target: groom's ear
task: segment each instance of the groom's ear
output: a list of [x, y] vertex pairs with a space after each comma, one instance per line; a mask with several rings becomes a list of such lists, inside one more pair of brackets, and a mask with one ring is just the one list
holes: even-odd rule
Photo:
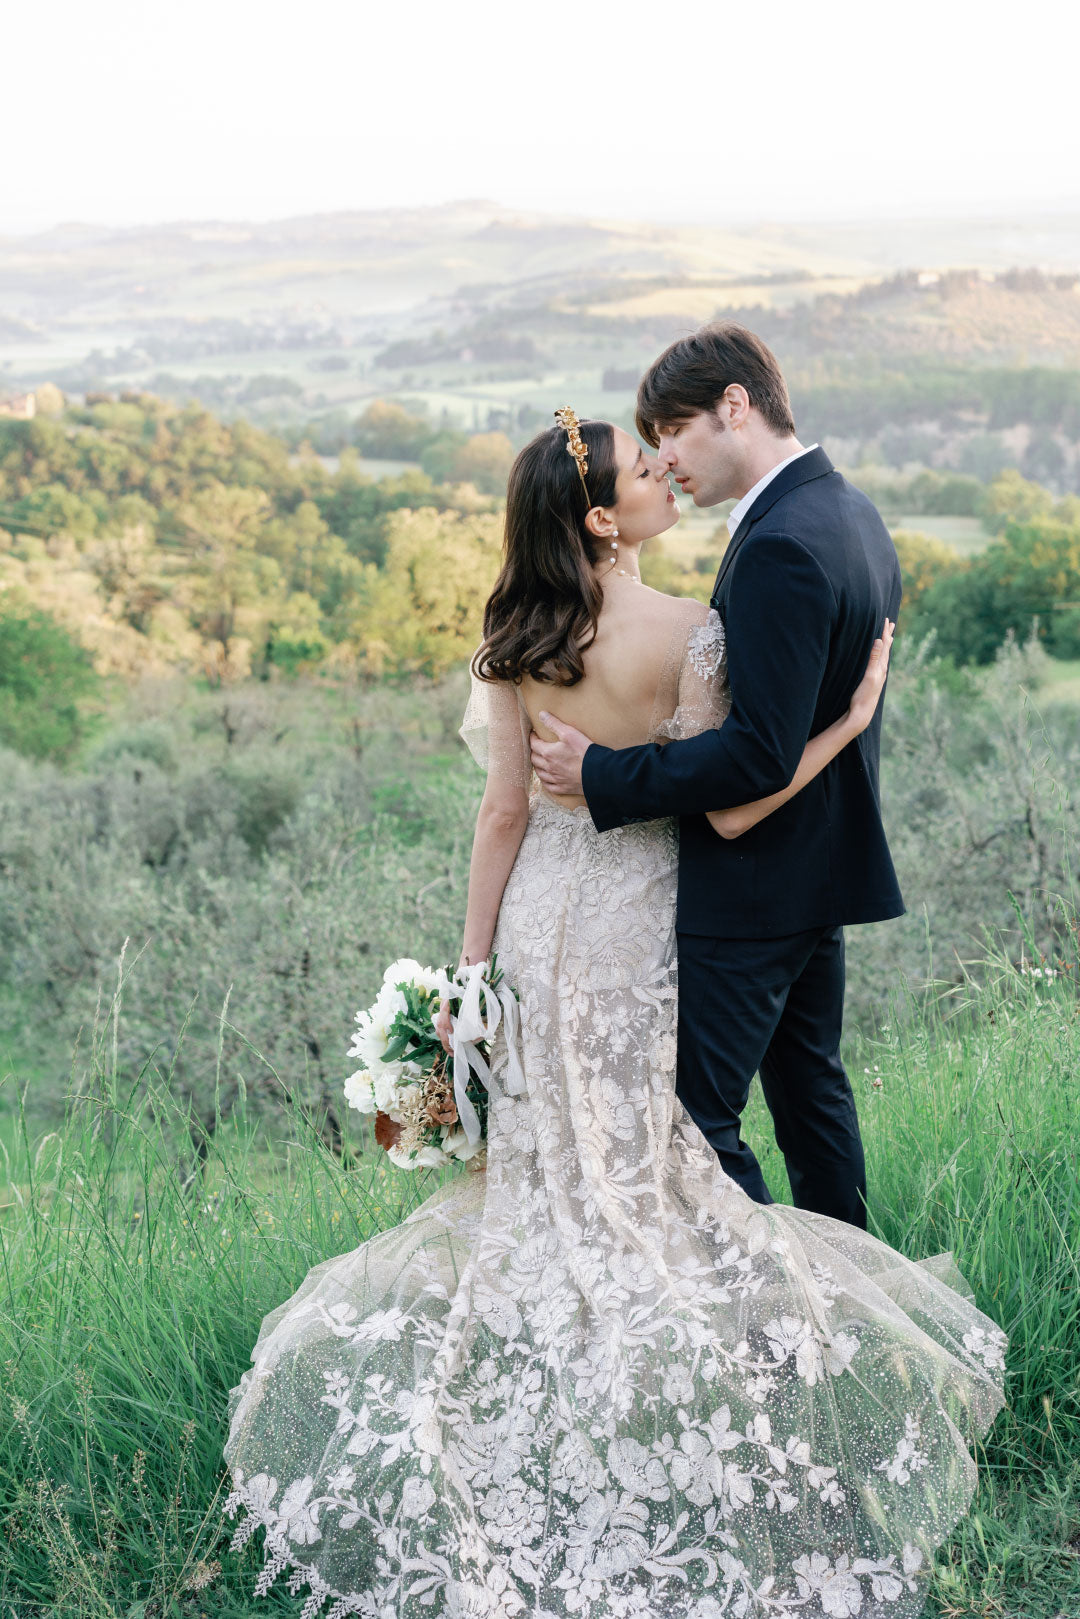
[[742, 384], [732, 383], [727, 386], [716, 407], [717, 413], [724, 425], [733, 430], [745, 425], [752, 407], [748, 392]]

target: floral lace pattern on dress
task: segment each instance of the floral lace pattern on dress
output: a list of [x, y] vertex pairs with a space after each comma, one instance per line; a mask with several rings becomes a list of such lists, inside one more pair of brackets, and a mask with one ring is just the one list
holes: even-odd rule
[[[505, 1048], [494, 1055], [487, 1175], [462, 1173], [396, 1228], [320, 1265], [263, 1322], [250, 1368], [230, 1395], [228, 1515], [244, 1510], [232, 1546], [265, 1529], [259, 1593], [287, 1572], [290, 1590], [308, 1589], [303, 1619], [329, 1605], [327, 1619], [571, 1619], [913, 1619], [922, 1611], [933, 1554], [970, 1502], [975, 1470], [964, 1441], [983, 1435], [1002, 1401], [1004, 1334], [975, 1307], [947, 1257], [916, 1265], [856, 1227], [779, 1205], [758, 1207], [731, 1181], [675, 1096], [676, 980], [674, 917], [677, 842], [674, 822], [637, 823], [600, 836], [588, 816], [534, 794], [527, 832], [504, 894], [495, 944], [510, 981], [521, 989], [524, 1094], [503, 1087]], [[722, 716], [720, 664], [704, 676], [694, 659], [721, 655], [686, 643], [671, 701]]]
[[725, 654], [726, 638], [723, 622], [718, 611], [710, 606], [706, 621], [690, 633], [687, 649], [689, 661], [700, 678], [705, 681], [713, 680], [719, 675]]

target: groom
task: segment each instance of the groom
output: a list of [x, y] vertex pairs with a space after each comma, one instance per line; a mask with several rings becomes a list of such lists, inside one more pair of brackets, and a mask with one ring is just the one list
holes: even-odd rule
[[896, 917], [904, 910], [881, 821], [878, 786], [881, 705], [870, 727], [788, 803], [735, 840], [715, 834], [703, 813], [761, 799], [789, 785], [807, 741], [844, 714], [886, 618], [895, 620], [902, 590], [893, 542], [873, 504], [838, 473], [823, 450], [797, 441], [784, 377], [771, 351], [751, 331], [717, 323], [671, 345], [644, 376], [638, 392], [637, 423], [664, 468], [701, 508], [738, 496], [711, 601], [725, 627], [732, 708], [722, 727], [688, 739], [612, 751], [545, 714], [559, 741], [546, 744], [533, 735], [533, 761], [539, 779], [552, 793], [583, 793], [599, 832], [639, 819], [681, 816], [678, 909], [679, 1027], [676, 1092], [732, 1177], [759, 1203], [772, 1202], [754, 1153], [741, 1137], [740, 1121], [754, 1073], [759, 1072], [796, 1205], [866, 1227], [864, 1158], [852, 1092], [839, 1055], [844, 994], [844, 925]]

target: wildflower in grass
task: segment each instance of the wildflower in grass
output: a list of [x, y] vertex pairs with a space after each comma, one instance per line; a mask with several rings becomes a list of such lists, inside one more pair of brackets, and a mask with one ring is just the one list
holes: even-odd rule
[[186, 1583], [188, 1590], [202, 1590], [209, 1586], [212, 1582], [221, 1572], [221, 1564], [217, 1559], [209, 1562], [201, 1558]]

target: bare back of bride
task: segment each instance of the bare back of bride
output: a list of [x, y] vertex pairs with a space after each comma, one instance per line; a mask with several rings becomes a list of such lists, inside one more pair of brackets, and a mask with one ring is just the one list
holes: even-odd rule
[[[1004, 1336], [976, 1307], [948, 1255], [916, 1264], [853, 1225], [802, 1210], [756, 1204], [730, 1177], [675, 1095], [677, 965], [674, 928], [677, 822], [643, 821], [600, 835], [581, 801], [557, 802], [534, 787], [528, 735], [548, 707], [612, 747], [685, 735], [723, 722], [727, 707], [722, 630], [704, 607], [651, 592], [638, 578], [638, 547], [678, 516], [654, 462], [620, 429], [564, 420], [521, 452], [509, 486], [506, 563], [489, 605], [463, 736], [489, 774], [474, 849], [463, 955], [477, 961], [493, 950], [521, 998], [520, 1075], [497, 1047], [491, 1080], [487, 1169], [445, 1183], [400, 1226], [320, 1264], [263, 1323], [250, 1369], [232, 1392], [226, 1457], [234, 1485], [226, 1510], [245, 1511], [233, 1545], [265, 1529], [264, 1592], [280, 1573], [309, 1594], [302, 1613], [389, 1619], [782, 1619], [912, 1619], [922, 1611], [934, 1554], [969, 1504], [975, 1479], [968, 1444], [984, 1434], [1002, 1402]], [[880, 650], [844, 721], [811, 740], [788, 797], [866, 724], [881, 688]], [[718, 835], [732, 836], [776, 805], [770, 800], [715, 818]]]

